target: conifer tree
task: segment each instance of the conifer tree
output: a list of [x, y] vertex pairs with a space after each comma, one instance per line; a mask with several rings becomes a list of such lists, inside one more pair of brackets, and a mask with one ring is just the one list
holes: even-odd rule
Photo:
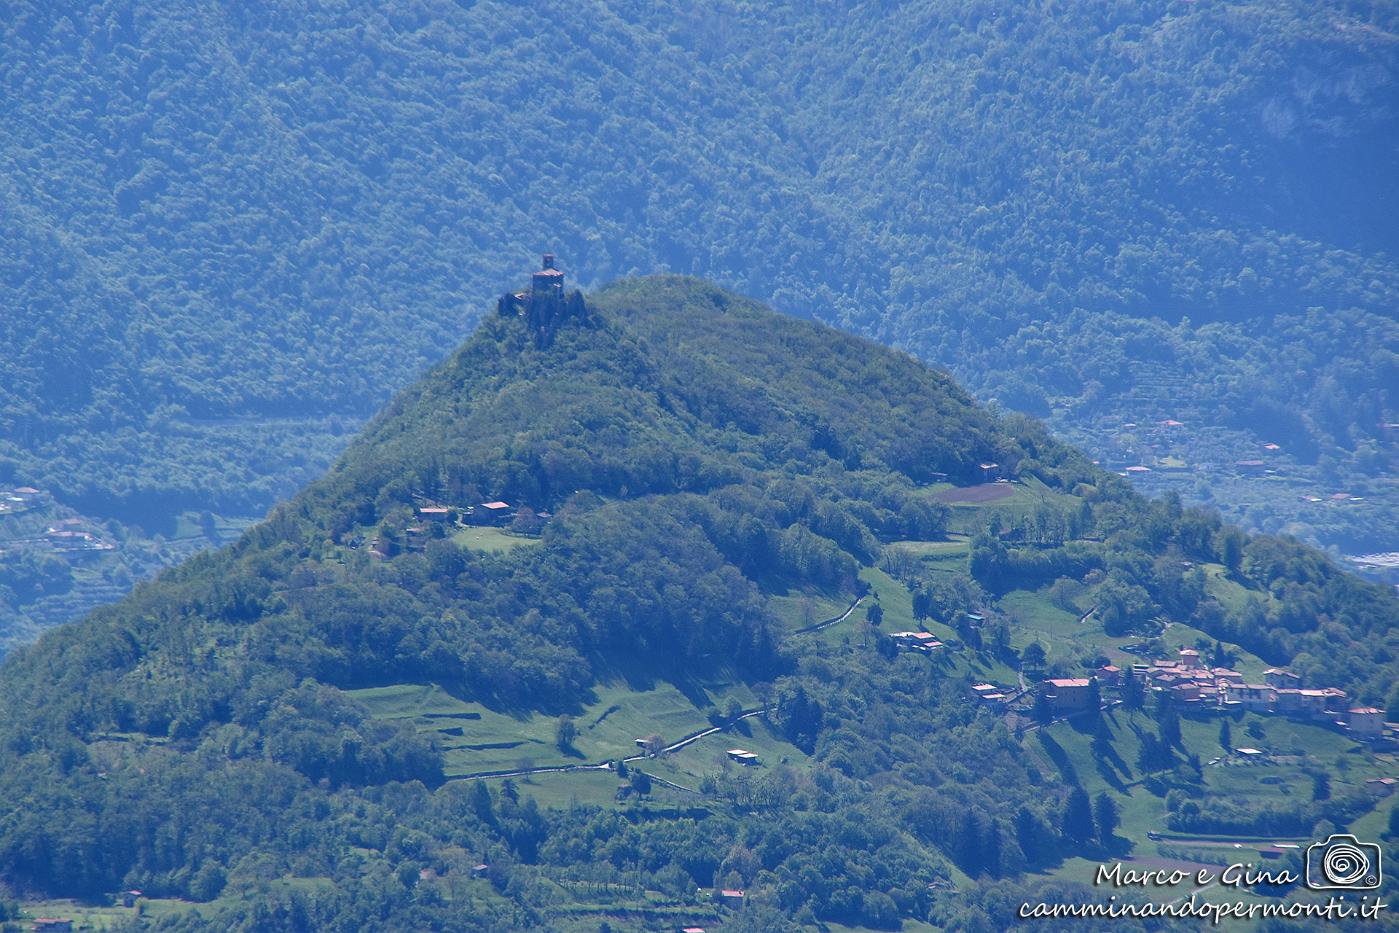
[[1091, 802], [1087, 792], [1080, 786], [1076, 786], [1069, 794], [1062, 815], [1061, 828], [1064, 835], [1075, 842], [1084, 843], [1094, 837], [1094, 822]]

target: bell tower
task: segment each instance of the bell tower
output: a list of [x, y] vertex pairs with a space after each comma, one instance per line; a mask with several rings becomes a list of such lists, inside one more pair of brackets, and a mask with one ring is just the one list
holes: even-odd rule
[[556, 268], [554, 253], [545, 253], [542, 257], [541, 269], [532, 275], [531, 286], [531, 295], [541, 297], [547, 295], [553, 295], [562, 296], [564, 285], [564, 273]]
[[568, 293], [564, 291], [564, 273], [557, 268], [554, 253], [544, 253], [542, 259], [541, 268], [532, 274], [529, 290], [502, 295], [497, 304], [497, 313], [503, 317], [519, 317], [524, 319], [533, 333], [536, 347], [548, 347], [553, 341], [555, 332], [559, 325], [567, 321], [582, 322], [587, 320], [587, 309], [582, 293], [577, 290]]

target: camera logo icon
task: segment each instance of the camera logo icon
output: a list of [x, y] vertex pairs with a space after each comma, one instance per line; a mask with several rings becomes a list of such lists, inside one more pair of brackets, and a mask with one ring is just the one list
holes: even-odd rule
[[1308, 846], [1305, 870], [1306, 885], [1313, 889], [1373, 890], [1380, 886], [1382, 878], [1380, 845], [1360, 842], [1355, 836], [1347, 834], [1333, 834], [1324, 841]]

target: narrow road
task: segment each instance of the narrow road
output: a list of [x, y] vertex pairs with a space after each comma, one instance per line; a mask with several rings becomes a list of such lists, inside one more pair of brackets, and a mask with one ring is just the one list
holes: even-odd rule
[[654, 783], [676, 790], [700, 796], [703, 796], [703, 792], [663, 779], [651, 774], [645, 775]]
[[579, 771], [608, 770], [612, 769], [609, 761], [595, 764], [581, 764], [543, 767], [515, 770], [496, 770], [476, 772], [446, 777], [444, 781], [456, 781], [483, 778], [504, 778], [549, 773], [563, 773]]
[[[670, 745], [663, 748], [658, 754], [666, 754], [680, 749], [706, 736], [725, 730], [729, 726], [714, 726], [691, 734]], [[743, 711], [735, 718], [734, 723], [760, 714], [767, 711], [767, 707], [758, 707], [751, 710]], [[652, 757], [643, 753], [623, 758], [623, 762], [628, 763]]]
[[814, 633], [844, 621], [858, 607], [865, 597], [861, 596], [856, 598], [843, 614], [833, 618], [798, 629], [792, 632], [792, 636]]

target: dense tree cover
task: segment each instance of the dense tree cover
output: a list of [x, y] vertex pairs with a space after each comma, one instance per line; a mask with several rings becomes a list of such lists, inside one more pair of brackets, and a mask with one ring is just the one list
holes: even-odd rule
[[[389, 784], [421, 795], [442, 782], [441, 753], [414, 732], [369, 718], [341, 689], [395, 682], [429, 682], [505, 709], [568, 711], [586, 699], [596, 678], [615, 669], [679, 678], [724, 664], [753, 680], [777, 681], [776, 722], [805, 748], [843, 721], [833, 702], [811, 695], [777, 642], [762, 586], [815, 585], [853, 591], [858, 563], [870, 560], [882, 536], [936, 532], [941, 513], [918, 499], [917, 484], [934, 470], [969, 477], [987, 456], [1015, 463], [1023, 450], [943, 376], [859, 340], [785, 318], [688, 280], [621, 286], [563, 323], [496, 315], [428, 380], [400, 396], [328, 476], [225, 551], [200, 557], [8, 662], [3, 767], [15, 792], [0, 838], [0, 868], [12, 885], [95, 893], [138, 878], [150, 889], [202, 897], [249, 874], [248, 858], [289, 858], [319, 874], [367, 878], [380, 869], [345, 858], [346, 844], [382, 848], [356, 817], [360, 790]], [[886, 829], [840, 857], [867, 867], [817, 904], [805, 883], [782, 896], [781, 909], [889, 923], [900, 914], [927, 911], [927, 855], [907, 852]], [[462, 508], [493, 496], [554, 512], [539, 545], [502, 558], [468, 552], [442, 534], [376, 562], [357, 541], [401, 541], [422, 495]], [[549, 854], [567, 838], [532, 809], [521, 824], [487, 819], [472, 851], [498, 846], [523, 862], [567, 867], [593, 853]], [[810, 806], [813, 836], [841, 831], [863, 811], [827, 800]], [[685, 866], [684, 888], [715, 883], [722, 858]], [[312, 828], [333, 815], [341, 800], [352, 843]], [[711, 849], [733, 829], [704, 829]], [[437, 832], [429, 851], [451, 843]]]
[[[320, 472], [351, 427], [465, 332], [472, 296], [502, 287], [532, 250], [553, 245], [588, 282], [653, 269], [703, 273], [777, 304], [908, 348], [953, 370], [978, 392], [1100, 441], [1114, 424], [1168, 416], [1234, 431], [1210, 459], [1232, 462], [1236, 442], [1287, 438], [1300, 464], [1349, 479], [1393, 466], [1393, 445], [1378, 433], [1395, 415], [1395, 179], [1385, 161], [1394, 137], [1395, 12], [1370, 2], [1253, 5], [1095, 0], [1065, 12], [1050, 4], [749, 5], [424, 3], [286, 7], [109, 1], [83, 8], [13, 3], [0, 46], [5, 115], [0, 274], [7, 351], [0, 355], [0, 478], [35, 481], [91, 513], [143, 521], [182, 508], [254, 513]], [[1360, 515], [1364, 539], [1380, 540], [1387, 526]]]
[[[1015, 582], [1071, 574], [1102, 591], [1139, 589], [1151, 611], [1197, 611], [1180, 557], [1229, 557], [1271, 604], [1250, 626], [1286, 653], [1324, 629], [1358, 640], [1392, 626], [1395, 603], [1294, 542], [1245, 537], [1172, 500], [1150, 505], [1024, 417], [997, 418], [976, 406], [945, 376], [871, 343], [786, 317], [692, 279], [665, 277], [624, 283], [591, 296], [558, 321], [502, 305], [464, 346], [377, 417], [331, 472], [224, 550], [195, 558], [125, 599], [10, 655], [0, 672], [0, 875], [17, 890], [92, 895], [124, 886], [216, 903], [161, 928], [348, 929], [370, 925], [513, 929], [542, 925], [561, 881], [690, 895], [697, 887], [747, 887], [754, 895], [744, 917], [768, 930], [803, 917], [892, 928], [909, 915], [964, 929], [997, 929], [1011, 907], [994, 890], [1032, 868], [1110, 843], [1113, 812], [1034, 766], [1002, 719], [963, 700], [968, 682], [946, 665], [869, 646], [832, 660], [818, 642], [785, 641], [766, 597], [796, 586], [849, 594], [889, 540], [940, 533], [947, 516], [922, 487], [937, 476], [973, 482], [989, 458], [1058, 492], [1056, 516], [988, 526], [972, 553], [970, 578], [918, 596], [924, 616]], [[703, 811], [635, 821], [591, 806], [545, 811], [510, 787], [444, 780], [442, 751], [409, 727], [373, 718], [345, 689], [401, 682], [432, 683], [500, 710], [554, 715], [558, 743], [601, 676], [681, 679], [721, 669], [754, 684], [771, 705], [767, 719], [814, 764], [708, 777]], [[463, 549], [440, 527], [418, 548], [407, 541], [423, 496], [459, 509], [492, 497], [553, 513], [537, 544], [496, 556]], [[476, 860], [488, 860], [495, 897], [461, 884]], [[968, 642], [985, 659], [1010, 650], [1003, 630]], [[966, 897], [939, 898], [954, 865], [972, 881]], [[1392, 665], [1377, 654], [1356, 665], [1361, 677], [1392, 677]], [[267, 886], [287, 874], [329, 883], [289, 892]], [[1289, 626], [1308, 612], [1334, 613], [1319, 627]], [[1071, 525], [1095, 540], [1066, 542], [1052, 530]], [[633, 769], [630, 787], [645, 796], [651, 778]], [[1180, 739], [1162, 725], [1162, 759]]]

